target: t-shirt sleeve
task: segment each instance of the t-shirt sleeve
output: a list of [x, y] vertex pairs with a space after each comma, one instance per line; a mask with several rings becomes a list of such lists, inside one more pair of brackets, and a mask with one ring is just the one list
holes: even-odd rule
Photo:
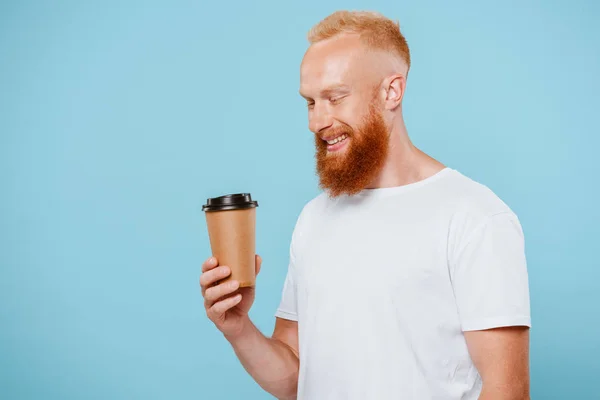
[[297, 295], [296, 274], [295, 241], [298, 234], [298, 228], [297, 225], [292, 236], [289, 253], [289, 261], [288, 268], [281, 295], [280, 303], [275, 315], [277, 317], [298, 322]]
[[284, 283], [279, 306], [275, 314], [276, 317], [294, 321], [298, 321], [297, 308], [296, 284], [295, 280], [293, 263], [291, 261], [290, 263]]
[[529, 289], [523, 232], [516, 215], [510, 212], [504, 212], [486, 218], [470, 234], [458, 252], [451, 269], [451, 278], [463, 331], [479, 330], [510, 326], [531, 326]]

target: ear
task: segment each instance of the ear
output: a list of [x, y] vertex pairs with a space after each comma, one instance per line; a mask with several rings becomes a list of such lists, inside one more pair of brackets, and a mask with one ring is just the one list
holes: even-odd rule
[[399, 74], [395, 74], [386, 78], [384, 81], [384, 88], [386, 92], [385, 105], [385, 109], [389, 110], [393, 110], [397, 108], [401, 103], [405, 92], [406, 84], [406, 80], [405, 76]]

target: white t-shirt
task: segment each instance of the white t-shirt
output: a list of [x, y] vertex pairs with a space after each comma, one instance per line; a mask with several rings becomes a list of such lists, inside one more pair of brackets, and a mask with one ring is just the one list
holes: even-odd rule
[[289, 267], [276, 317], [298, 321], [300, 363], [298, 399], [320, 400], [455, 399], [476, 400], [481, 390], [481, 379], [469, 355], [463, 332], [512, 325], [531, 326], [528, 281], [523, 233], [517, 216], [491, 190], [449, 167], [430, 177], [416, 183], [390, 188], [367, 189], [357, 195], [331, 199], [324, 193], [309, 202], [301, 211], [292, 236]]

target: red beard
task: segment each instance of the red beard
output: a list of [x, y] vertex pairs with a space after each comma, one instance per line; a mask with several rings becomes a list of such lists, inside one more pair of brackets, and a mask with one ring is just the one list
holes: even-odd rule
[[381, 114], [372, 104], [362, 126], [356, 130], [345, 124], [339, 127], [330, 129], [326, 134], [327, 137], [336, 137], [344, 134], [348, 135], [346, 147], [340, 154], [333, 153], [327, 154], [327, 143], [317, 135], [315, 136], [316, 150], [316, 168], [320, 181], [319, 185], [323, 190], [327, 190], [332, 198], [345, 194], [352, 195], [364, 190], [377, 176], [383, 167], [389, 151], [388, 132]]

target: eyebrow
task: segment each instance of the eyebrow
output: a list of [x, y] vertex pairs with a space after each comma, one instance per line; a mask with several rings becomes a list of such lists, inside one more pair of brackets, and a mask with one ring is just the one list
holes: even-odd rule
[[[331, 95], [340, 93], [347, 92], [350, 90], [350, 86], [343, 84], [338, 84], [329, 87], [325, 89], [320, 92], [320, 97], [322, 98], [326, 98], [331, 97]], [[307, 100], [313, 100], [310, 97], [305, 95], [300, 92], [300, 95]]]

